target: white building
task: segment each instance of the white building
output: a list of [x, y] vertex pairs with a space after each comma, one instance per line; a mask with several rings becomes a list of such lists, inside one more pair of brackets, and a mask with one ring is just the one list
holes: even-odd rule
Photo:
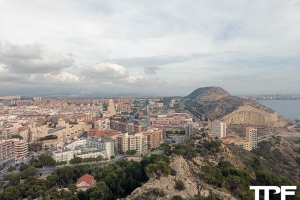
[[100, 139], [93, 137], [94, 138], [89, 138], [87, 141], [88, 146], [93, 147], [104, 150], [106, 153], [105, 157], [110, 158], [111, 156], [115, 156], [114, 148], [115, 142], [112, 140]]
[[52, 156], [53, 159], [57, 162], [65, 161], [69, 162], [70, 160], [74, 158], [74, 154], [73, 150], [65, 149], [60, 149], [56, 151], [53, 151]]
[[81, 146], [86, 146], [87, 144], [87, 140], [85, 139], [80, 139], [82, 140], [77, 140], [66, 145], [65, 144], [65, 148], [72, 150], [75, 150], [76, 147]]
[[223, 137], [226, 137], [226, 123], [222, 121], [216, 120], [212, 122], [212, 128], [214, 132], [214, 137], [218, 137], [216, 138], [220, 139]]
[[103, 156], [101, 157], [106, 158], [106, 152], [103, 150], [98, 149], [94, 148], [90, 148], [92, 149], [84, 150], [80, 150], [75, 153], [75, 157], [86, 158], [95, 158], [99, 156]]

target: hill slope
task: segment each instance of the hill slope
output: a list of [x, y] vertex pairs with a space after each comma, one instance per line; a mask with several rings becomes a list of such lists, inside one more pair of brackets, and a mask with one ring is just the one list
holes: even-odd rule
[[[233, 144], [227, 145], [215, 140], [208, 138], [202, 135], [195, 135], [190, 139], [180, 144], [173, 145], [171, 152], [164, 151], [170, 155], [171, 160], [170, 165], [175, 172], [171, 175], [152, 178], [146, 183], [132, 192], [126, 199], [140, 200], [145, 199], [181, 199], [173, 196], [179, 196], [182, 198], [191, 200], [214, 199], [223, 199], [227, 200], [242, 199], [254, 199], [254, 192], [249, 190], [249, 185], [299, 185], [300, 183], [300, 165], [295, 161], [300, 158], [300, 149], [296, 149], [288, 142], [279, 138], [271, 138], [267, 143], [260, 143], [259, 148], [251, 152], [245, 150], [240, 147]], [[182, 181], [184, 186], [182, 190], [176, 189], [176, 181]], [[271, 194], [270, 199], [279, 200], [280, 196]], [[295, 198], [291, 199], [298, 199], [300, 196], [300, 191], [297, 191]]]
[[198, 109], [209, 118], [213, 120], [217, 119], [225, 121], [229, 125], [250, 125], [255, 126], [278, 127], [285, 127], [286, 123], [285, 119], [273, 110], [255, 101], [241, 98], [235, 96], [231, 96], [227, 91], [221, 88], [217, 87], [207, 87], [203, 88], [198, 88], [185, 98], [190, 98], [191, 101], [195, 101], [199, 103], [199, 107], [194, 109]]

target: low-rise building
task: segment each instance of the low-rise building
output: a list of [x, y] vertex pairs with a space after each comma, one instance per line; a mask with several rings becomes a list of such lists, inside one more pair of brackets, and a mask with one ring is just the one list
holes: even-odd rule
[[79, 139], [81, 140], [77, 140], [70, 143], [66, 145], [65, 144], [65, 148], [72, 150], [75, 150], [76, 147], [81, 146], [86, 146], [87, 144], [87, 140], [85, 139]]
[[78, 149], [75, 154], [75, 157], [84, 158], [95, 158], [99, 156], [103, 156], [101, 157], [106, 158], [106, 152], [103, 150], [98, 149], [94, 148], [88, 148], [84, 149]]
[[95, 182], [94, 177], [88, 174], [86, 174], [84, 175], [78, 179], [77, 183], [76, 181], [76, 186], [78, 189], [79, 190], [87, 191], [86, 190], [88, 189], [96, 186], [96, 180]]
[[74, 158], [74, 154], [73, 150], [66, 149], [62, 148], [64, 149], [58, 149], [57, 151], [53, 151], [52, 154], [52, 158], [57, 162], [65, 161], [68, 162], [72, 159]]

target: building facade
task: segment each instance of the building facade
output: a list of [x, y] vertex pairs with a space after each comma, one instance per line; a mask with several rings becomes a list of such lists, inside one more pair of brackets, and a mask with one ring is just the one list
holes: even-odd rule
[[87, 141], [88, 146], [97, 148], [98, 149], [104, 150], [106, 155], [105, 156], [106, 158], [110, 158], [111, 156], [115, 156], [114, 147], [115, 145], [113, 140], [100, 139], [93, 137], [91, 139], [90, 137]]
[[16, 140], [14, 141], [14, 145], [15, 151], [14, 149], [15, 157], [15, 161], [20, 162], [26, 159], [26, 158], [28, 154], [28, 143], [22, 140]]
[[57, 151], [53, 151], [52, 156], [53, 159], [57, 162], [65, 161], [68, 162], [72, 159], [74, 158], [74, 154], [73, 150], [65, 149], [60, 149]]
[[146, 153], [147, 151], [147, 138], [142, 134], [144, 133], [137, 133], [133, 135], [129, 135], [128, 133], [124, 133], [117, 136], [117, 148], [116, 148], [119, 153], [126, 153], [127, 150], [136, 150], [138, 155], [142, 155]]
[[164, 135], [163, 130], [153, 129], [151, 129], [146, 132], [142, 132], [143, 134], [146, 138], [147, 146], [147, 150], [150, 151], [152, 149], [158, 148], [164, 141]]
[[14, 163], [15, 155], [14, 141], [12, 140], [1, 140], [0, 143], [0, 168], [2, 168], [8, 166], [13, 163]]
[[246, 141], [251, 143], [252, 147], [252, 149], [253, 149], [257, 148], [258, 140], [258, 138], [257, 129], [256, 129], [252, 127], [247, 127], [246, 130]]
[[212, 122], [212, 128], [214, 132], [214, 137], [218, 137], [216, 138], [220, 139], [223, 137], [226, 137], [226, 123], [222, 121], [216, 120]]

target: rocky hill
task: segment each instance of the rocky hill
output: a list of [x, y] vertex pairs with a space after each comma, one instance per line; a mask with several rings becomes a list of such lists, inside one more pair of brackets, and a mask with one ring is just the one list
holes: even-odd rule
[[185, 98], [192, 99], [201, 103], [204, 102], [211, 101], [215, 101], [224, 97], [230, 96], [230, 94], [225, 90], [219, 87], [202, 87], [204, 88], [199, 88], [193, 91], [192, 93], [185, 97]]
[[217, 87], [206, 87], [204, 88], [199, 88], [186, 97], [191, 100], [199, 103], [198, 110], [204, 114], [212, 120], [217, 119], [225, 121], [229, 125], [250, 125], [254, 126], [279, 127], [284, 127], [286, 123], [285, 119], [273, 110], [255, 101], [241, 98], [235, 96], [231, 96], [227, 91], [221, 88]]
[[[300, 165], [296, 160], [300, 159], [300, 153], [299, 149], [295, 149], [291, 143], [279, 138], [272, 138], [268, 141], [261, 143], [255, 151], [249, 152], [233, 144], [228, 145], [208, 138], [202, 134], [199, 134], [181, 144], [173, 145], [171, 152], [165, 151], [170, 157], [170, 166], [174, 172], [170, 175], [157, 178], [152, 178], [140, 187], [134, 190], [131, 195], [126, 198], [126, 200], [161, 199], [187, 199], [191, 200], [214, 199], [234, 200], [237, 199], [254, 199], [254, 192], [249, 190], [249, 185], [299, 185], [300, 181]], [[182, 181], [183, 189], [179, 190], [176, 186], [178, 181]], [[272, 195], [269, 199], [278, 200], [281, 196]], [[299, 190], [295, 199], [300, 197]]]

